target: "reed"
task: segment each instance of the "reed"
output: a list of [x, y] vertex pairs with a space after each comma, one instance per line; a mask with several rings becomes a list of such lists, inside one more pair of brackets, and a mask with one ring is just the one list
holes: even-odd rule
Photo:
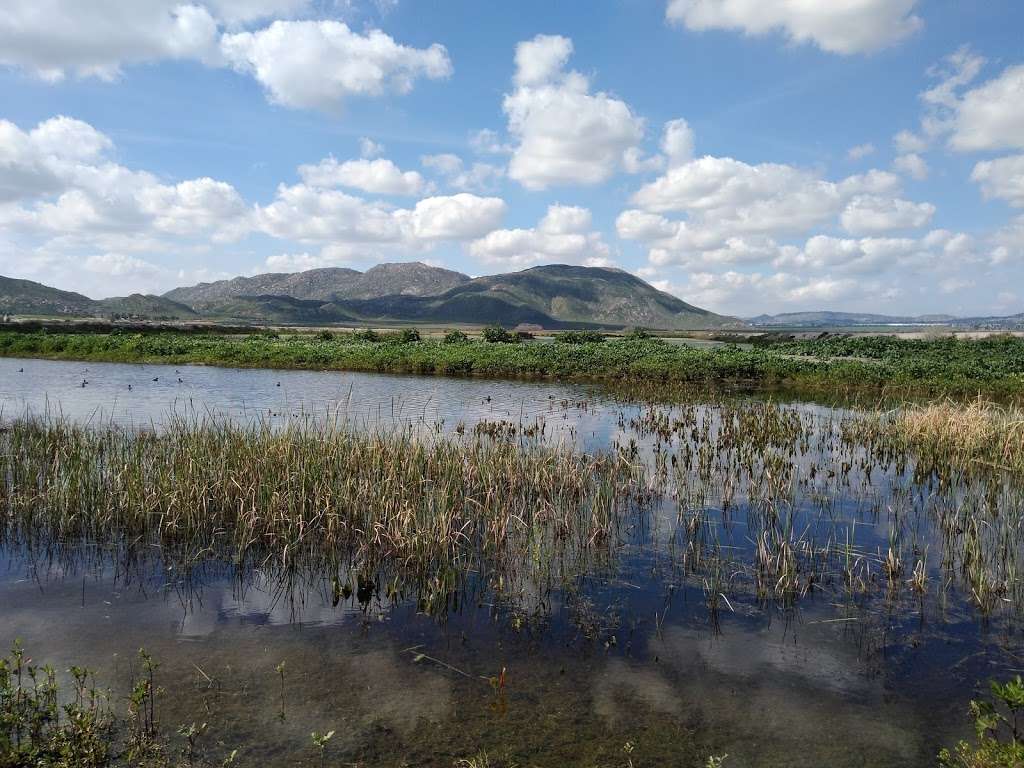
[[891, 421], [889, 426], [893, 433], [910, 448], [927, 456], [966, 467], [972, 464], [980, 464], [1017, 471], [1024, 470], [1024, 410], [977, 399], [965, 405], [950, 401], [914, 406], [901, 410]]
[[643, 492], [643, 471], [627, 457], [612, 453], [589, 456], [561, 446], [521, 448], [511, 442], [483, 437], [424, 437], [408, 430], [361, 434], [335, 422], [307, 419], [276, 428], [260, 423], [241, 425], [224, 421], [173, 419], [159, 431], [83, 426], [46, 418], [16, 420], [0, 430], [0, 509], [7, 538], [17, 544], [94, 542], [104, 546], [156, 545], [164, 557], [184, 568], [209, 560], [288, 571], [311, 564], [349, 563], [351, 572], [337, 581], [337, 590], [360, 589], [358, 579], [372, 580], [387, 568], [443, 586], [475, 572], [512, 587], [502, 570], [524, 571], [526, 562], [547, 570], [589, 562], [589, 554], [610, 549], [622, 515], [635, 506]]

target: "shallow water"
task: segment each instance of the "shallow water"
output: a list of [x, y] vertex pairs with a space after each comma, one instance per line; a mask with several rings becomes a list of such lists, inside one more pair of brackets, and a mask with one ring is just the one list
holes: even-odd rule
[[[326, 575], [312, 572], [290, 583], [259, 567], [242, 573], [213, 561], [183, 573], [149, 550], [127, 559], [84, 550], [54, 560], [24, 548], [0, 549], [0, 645], [20, 638], [37, 660], [90, 666], [119, 692], [129, 686], [136, 651], [143, 646], [159, 660], [158, 683], [167, 689], [157, 715], [168, 729], [199, 719], [211, 723], [203, 744], [213, 758], [239, 746], [241, 766], [320, 765], [309, 732], [336, 730], [327, 752], [327, 765], [450, 765], [485, 750], [494, 766], [702, 766], [710, 755], [729, 754], [725, 766], [931, 766], [939, 748], [970, 732], [964, 711], [979, 683], [1024, 667], [1024, 647], [1011, 614], [982, 621], [957, 589], [916, 599], [908, 590], [896, 597], [846, 597], [830, 584], [789, 605], [762, 598], [739, 578], [715, 612], [710, 612], [708, 576], [681, 568], [680, 519], [675, 503], [663, 499], [623, 529], [610, 564], [550, 589], [528, 573], [517, 589], [499, 596], [470, 584], [443, 610], [427, 610], [412, 589], [390, 598], [380, 584], [338, 600]], [[5, 417], [49, 410], [73, 419], [157, 425], [171, 411], [275, 420], [329, 415], [366, 428], [412, 423], [427, 431], [491, 421], [544, 425], [539, 440], [572, 442], [589, 451], [630, 445], [653, 469], [664, 450], [682, 451], [682, 437], [660, 442], [644, 425], [649, 408], [577, 386], [374, 375], [0, 360], [0, 403]], [[802, 525], [852, 531], [861, 552], [883, 551], [891, 522], [876, 509], [898, 504], [891, 489], [907, 482], [905, 474], [881, 470], [855, 471], [842, 487], [814, 481], [798, 490], [795, 511]], [[750, 488], [741, 485], [727, 503], [712, 497], [690, 506], [709, 514], [725, 548], [750, 549]], [[793, 406], [791, 411], [814, 426], [814, 443], [799, 457], [800, 472], [829, 451], [833, 412], [818, 406]], [[815, 490], [831, 493], [825, 521]], [[491, 683], [505, 670], [504, 687]], [[284, 680], [274, 669], [284, 660]]]
[[579, 409], [570, 407], [581, 402], [609, 405], [608, 398], [594, 400], [594, 388], [539, 383], [355, 373], [222, 368], [209, 366], [175, 366], [68, 362], [0, 358], [0, 408], [7, 417], [29, 413], [58, 413], [72, 419], [143, 426], [164, 421], [172, 413], [187, 415], [213, 413], [239, 420], [260, 419], [272, 422], [305, 416], [338, 418], [366, 428], [411, 423], [432, 426], [441, 422], [453, 429], [460, 421], [470, 423], [485, 419], [525, 422], [558, 413], [553, 428], [580, 425], [594, 430], [608, 425], [608, 412], [579, 420]]

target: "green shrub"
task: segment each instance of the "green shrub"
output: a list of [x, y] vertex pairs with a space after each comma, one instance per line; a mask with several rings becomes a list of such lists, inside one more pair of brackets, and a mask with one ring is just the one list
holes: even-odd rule
[[600, 343], [605, 341], [605, 336], [599, 332], [582, 330], [584, 331], [566, 331], [555, 336], [555, 341], [561, 343], [570, 344]]
[[122, 766], [145, 766], [149, 768], [170, 768], [185, 764], [198, 768], [215, 765], [228, 766], [234, 763], [237, 750], [223, 759], [209, 757], [197, 742], [207, 726], [194, 723], [177, 729], [188, 745], [182, 751], [188, 763], [181, 763], [175, 758], [170, 739], [161, 731], [155, 718], [155, 701], [161, 690], [155, 685], [155, 673], [159, 665], [144, 651], [139, 652], [139, 678], [134, 682], [126, 716], [119, 717], [110, 705], [108, 692], [99, 688], [91, 671], [78, 667], [69, 668], [70, 685], [62, 689], [55, 669], [49, 666], [35, 666], [16, 642], [9, 656], [0, 658], [0, 766], [14, 768], [51, 766], [55, 768], [114, 768]]
[[974, 720], [976, 735], [976, 744], [972, 745], [965, 741], [960, 741], [952, 751], [945, 749], [940, 752], [939, 759], [941, 768], [1018, 768], [1024, 765], [1024, 743], [1018, 718], [1024, 710], [1024, 681], [1019, 675], [1003, 685], [994, 681], [990, 683], [992, 699], [984, 701], [971, 701], [969, 712]]
[[335, 335], [335, 343], [325, 344], [310, 334], [295, 334], [274, 338], [259, 334], [154, 332], [123, 334], [76, 332], [0, 331], [0, 354], [10, 357], [38, 357], [74, 360], [178, 364], [194, 363], [243, 367], [410, 372], [463, 372], [488, 377], [537, 376], [580, 380], [601, 379], [642, 383], [740, 382], [770, 386], [787, 384], [818, 389], [864, 390], [884, 388], [893, 394], [906, 392], [1008, 396], [1024, 394], [1024, 338], [996, 337], [974, 341], [947, 339], [917, 341], [888, 338], [843, 338], [695, 348], [645, 336], [609, 339], [603, 343], [563, 343], [590, 337], [585, 331], [561, 335], [557, 344], [516, 344], [516, 334], [495, 326], [484, 331], [484, 342], [469, 339], [460, 331], [449, 332], [444, 339], [403, 344], [398, 330], [385, 335], [369, 330]]
[[354, 332], [352, 335], [354, 340], [375, 343], [382, 341], [381, 335], [373, 329], [362, 329]]
[[489, 343], [515, 343], [519, 341], [517, 334], [510, 332], [499, 326], [488, 326], [482, 330], [482, 338]]
[[398, 341], [401, 343], [408, 343], [419, 342], [421, 338], [420, 332], [416, 329], [402, 329], [398, 335]]

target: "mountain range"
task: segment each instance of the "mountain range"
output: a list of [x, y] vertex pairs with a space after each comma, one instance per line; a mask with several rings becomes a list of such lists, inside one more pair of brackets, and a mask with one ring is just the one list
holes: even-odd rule
[[540, 266], [512, 273], [473, 278], [461, 273], [417, 262], [381, 264], [362, 272], [346, 268], [322, 268], [293, 273], [268, 273], [176, 288], [161, 296], [137, 294], [100, 300], [26, 280], [0, 277], [0, 315], [90, 318], [101, 317], [182, 321], [215, 321], [303, 325], [398, 323], [535, 325], [547, 329], [578, 327], [617, 329], [636, 327], [671, 330], [763, 328], [816, 329], [891, 326], [939, 326], [957, 328], [1024, 329], [1024, 313], [1011, 316], [959, 317], [943, 314], [906, 316], [831, 311], [797, 312], [758, 316], [740, 320], [712, 313], [659, 290], [634, 275], [618, 269], [561, 265]]
[[693, 306], [620, 269], [558, 265], [540, 266], [513, 273], [473, 278], [457, 272], [416, 262], [378, 265], [364, 272], [343, 268], [316, 269], [297, 273], [272, 273], [175, 288], [162, 296], [140, 295], [99, 300], [28, 281], [0, 277], [0, 313], [7, 315], [66, 316], [82, 317], [111, 316], [171, 320], [215, 320], [307, 325], [342, 323], [405, 322], [484, 325], [494, 323], [510, 326], [529, 324], [544, 328], [593, 327], [616, 329], [636, 326], [672, 330], [741, 327], [740, 321]]
[[891, 326], [938, 326], [965, 329], [1024, 329], [1024, 313], [1007, 316], [983, 316], [961, 317], [944, 314], [931, 314], [911, 316], [898, 316], [868, 313], [825, 311], [811, 311], [758, 316], [745, 319], [749, 325], [761, 328], [845, 328]]

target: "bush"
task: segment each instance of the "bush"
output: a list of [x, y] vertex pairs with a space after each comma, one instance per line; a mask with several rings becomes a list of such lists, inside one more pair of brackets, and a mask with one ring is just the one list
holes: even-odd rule
[[570, 344], [601, 343], [605, 341], [605, 336], [599, 332], [593, 331], [569, 331], [558, 334], [554, 340], [559, 343]]
[[402, 329], [399, 333], [397, 338], [400, 343], [408, 343], [419, 342], [421, 338], [420, 332], [416, 329]]
[[328, 330], [322, 330], [317, 335], [317, 340], [328, 342], [333, 340], [334, 336], [332, 332]]
[[446, 332], [444, 339], [444, 344], [452, 344], [465, 343], [469, 341], [468, 335], [462, 331], [457, 329], [453, 329]]
[[636, 340], [649, 339], [654, 336], [646, 329], [642, 327], [634, 327], [627, 332], [625, 336], [628, 339]]
[[520, 340], [517, 334], [510, 332], [499, 326], [490, 326], [483, 329], [482, 336], [485, 342], [492, 343], [516, 343]]
[[353, 338], [358, 341], [362, 341], [374, 343], [381, 341], [381, 335], [372, 329], [363, 329], [353, 333]]
[[1016, 768], [1024, 764], [1024, 744], [1021, 740], [1018, 719], [1024, 708], [1024, 681], [1019, 675], [1005, 684], [991, 683], [992, 699], [987, 701], [971, 701], [970, 712], [975, 722], [976, 744], [972, 745], [964, 741], [959, 742], [952, 752], [945, 749], [940, 752], [939, 759], [941, 768]]

